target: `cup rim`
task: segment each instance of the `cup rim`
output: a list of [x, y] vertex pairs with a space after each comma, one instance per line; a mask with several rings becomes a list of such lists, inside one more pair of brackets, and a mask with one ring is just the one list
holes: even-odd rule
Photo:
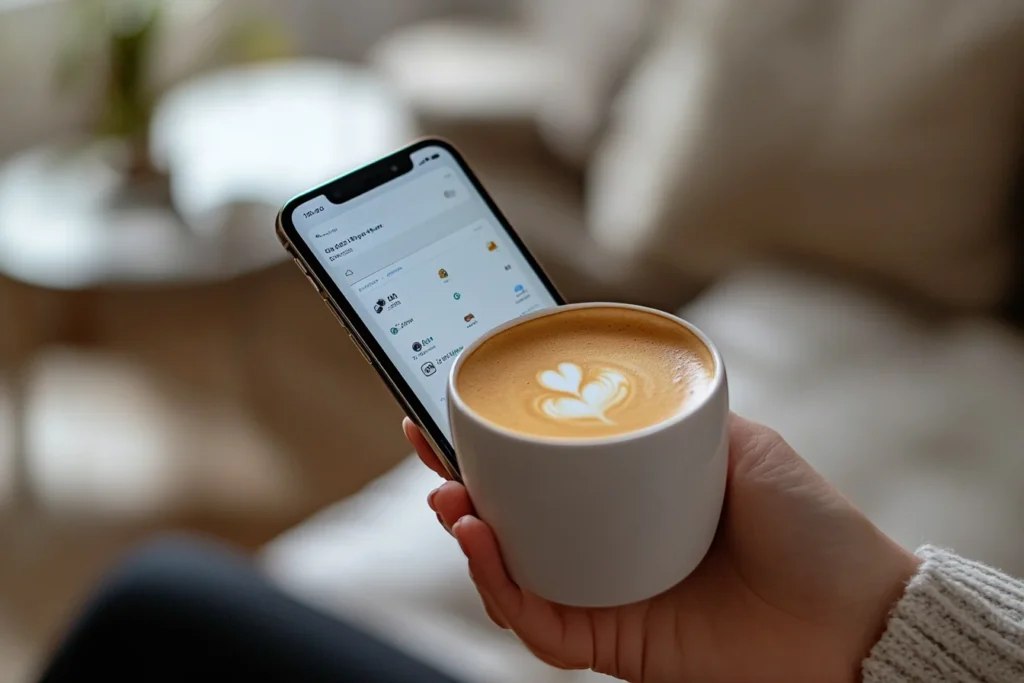
[[[526, 443], [576, 447], [590, 447], [598, 445], [611, 445], [634, 440], [656, 433], [680, 423], [707, 405], [711, 398], [719, 393], [725, 380], [725, 367], [718, 349], [703, 332], [691, 323], [676, 316], [657, 309], [633, 304], [610, 302], [586, 302], [549, 307], [505, 322], [493, 328], [467, 346], [452, 365], [448, 377], [449, 419], [455, 403], [463, 414], [484, 428], [495, 431], [508, 438]], [[455, 378], [465, 359], [485, 342], [504, 331], [533, 320], [568, 311], [589, 308], [616, 308], [633, 310], [657, 315], [680, 325], [696, 336], [711, 352], [716, 370], [710, 387], [702, 398], [670, 418], [638, 430], [607, 436], [582, 438], [529, 435], [514, 431], [484, 418], [466, 404], [456, 389]]]

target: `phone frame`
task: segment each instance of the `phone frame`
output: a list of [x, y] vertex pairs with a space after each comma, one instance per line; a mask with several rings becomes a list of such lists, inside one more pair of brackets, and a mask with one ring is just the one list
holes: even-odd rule
[[566, 304], [565, 300], [458, 151], [448, 141], [437, 138], [422, 138], [380, 159], [325, 183], [289, 200], [278, 213], [276, 224], [276, 236], [321, 297], [336, 319], [346, 330], [363, 357], [378, 373], [396, 400], [409, 417], [421, 428], [445, 467], [454, 478], [461, 479], [454, 448], [414, 392], [386, 351], [376, 340], [353, 306], [342, 293], [306, 243], [300, 238], [292, 220], [292, 215], [296, 207], [322, 194], [332, 203], [342, 204], [408, 173], [413, 170], [412, 154], [426, 147], [442, 147], [453, 157], [476, 191], [552, 297], [556, 306]]

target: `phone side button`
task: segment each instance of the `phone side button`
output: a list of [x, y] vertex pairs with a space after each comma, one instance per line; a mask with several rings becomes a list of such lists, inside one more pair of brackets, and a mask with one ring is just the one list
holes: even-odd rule
[[312, 275], [307, 269], [301, 260], [297, 257], [293, 257], [293, 261], [303, 274], [312, 287], [322, 296], [324, 295], [322, 288], [317, 284]]
[[313, 278], [312, 275], [305, 271], [303, 271], [305, 276], [307, 280], [317, 293], [323, 296], [324, 293], [322, 289]]
[[344, 320], [336, 309], [327, 298], [322, 298], [323, 301], [332, 315], [341, 326], [347, 331], [348, 327]]
[[371, 359], [368, 354], [363, 348], [362, 344], [350, 333], [348, 335], [350, 339], [366, 362], [371, 365], [373, 364]]

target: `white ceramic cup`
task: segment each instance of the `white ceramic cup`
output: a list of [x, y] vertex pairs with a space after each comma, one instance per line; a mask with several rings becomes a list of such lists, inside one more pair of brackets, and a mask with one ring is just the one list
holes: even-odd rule
[[[704, 557], [715, 535], [724, 496], [727, 469], [729, 405], [726, 372], [720, 355], [708, 338], [691, 324], [657, 310], [623, 304], [593, 303], [569, 305], [540, 311], [497, 326], [468, 347], [450, 369], [447, 394], [453, 440], [463, 479], [478, 514], [495, 532], [510, 576], [521, 587], [552, 602], [581, 607], [617, 606], [649, 598], [671, 588], [692, 572]], [[459, 397], [456, 380], [464, 361], [485, 341], [523, 322], [589, 307], [610, 307], [644, 311], [671, 320], [691, 331], [708, 347], [716, 367], [707, 397], [665, 421], [637, 431], [604, 438], [572, 439], [533, 436], [508, 430], [479, 417]]]

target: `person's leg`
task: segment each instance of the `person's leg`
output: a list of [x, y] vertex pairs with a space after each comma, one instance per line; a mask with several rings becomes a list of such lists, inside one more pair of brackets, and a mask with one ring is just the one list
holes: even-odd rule
[[176, 539], [157, 542], [138, 551], [105, 580], [56, 653], [41, 679], [42, 683], [68, 683], [72, 681], [133, 682], [226, 681], [308, 683], [454, 683], [450, 678], [369, 636], [282, 594], [255, 572], [244, 559], [212, 544], [192, 540]]

